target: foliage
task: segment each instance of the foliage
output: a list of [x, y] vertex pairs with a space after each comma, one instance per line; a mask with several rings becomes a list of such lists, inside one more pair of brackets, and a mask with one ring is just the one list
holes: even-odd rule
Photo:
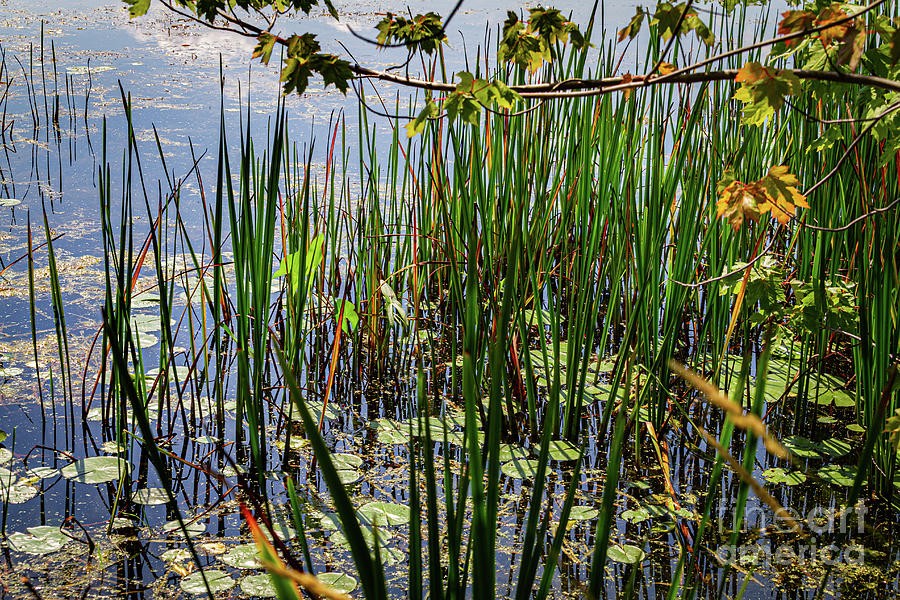
[[766, 176], [756, 181], [746, 184], [735, 179], [733, 172], [727, 171], [724, 176], [716, 185], [719, 196], [717, 203], [717, 216], [727, 218], [735, 231], [739, 230], [746, 219], [757, 221], [761, 215], [770, 212], [780, 224], [786, 224], [794, 217], [797, 207], [809, 208], [805, 197], [797, 188], [799, 182], [795, 176], [789, 173], [787, 166], [772, 166]]

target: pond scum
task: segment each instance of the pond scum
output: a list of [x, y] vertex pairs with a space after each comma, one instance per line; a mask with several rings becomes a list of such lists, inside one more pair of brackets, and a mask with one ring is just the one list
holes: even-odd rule
[[[176, 177], [162, 145], [137, 142], [127, 92], [123, 91], [125, 137], [94, 136], [102, 255], [78, 264], [57, 257], [52, 215], [22, 211], [4, 178], [0, 209], [26, 225], [24, 238], [3, 240], [3, 294], [25, 308], [13, 318], [24, 333], [3, 340], [4, 402], [42, 402], [41, 440], [23, 443], [10, 422], [2, 453], [4, 592], [8, 597], [173, 597], [193, 595], [291, 597], [296, 582], [330, 598], [732, 598], [893, 597], [898, 591], [896, 452], [884, 424], [897, 406], [899, 213], [888, 210], [854, 223], [855, 218], [898, 197], [897, 161], [868, 136], [817, 193], [803, 217], [782, 226], [772, 219], [735, 232], [717, 217], [715, 185], [726, 166], [750, 178], [778, 163], [812, 181], [844, 154], [843, 145], [817, 143], [822, 127], [802, 114], [827, 110], [806, 97], [762, 127], [741, 127], [731, 81], [695, 87], [543, 101], [521, 116], [484, 113], [480, 125], [432, 120], [421, 135], [407, 140], [403, 119], [392, 119], [388, 143], [378, 137], [362, 105], [354, 132], [338, 117], [318, 144], [293, 142], [281, 105], [260, 136], [251, 134], [250, 106], [235, 124], [222, 114], [214, 173], [201, 172], [197, 158]], [[77, 123], [77, 104], [68, 94], [42, 97], [23, 68], [34, 130], [59, 131], [60, 112]], [[103, 522], [83, 523], [77, 516], [86, 489], [102, 501]], [[583, 55], [559, 61], [573, 78], [585, 72]], [[723, 21], [721, 36], [740, 37], [744, 18]], [[166, 179], [146, 181], [143, 171], [152, 160], [161, 162]], [[612, 48], [600, 49], [598, 73], [612, 69]], [[90, 306], [93, 329], [70, 320]], [[38, 330], [37, 314], [53, 314], [53, 330]], [[13, 81], [5, 54], [0, 80]], [[740, 271], [765, 246], [769, 254]], [[850, 140], [853, 124], [835, 124]], [[837, 230], [805, 227], [850, 224]]]

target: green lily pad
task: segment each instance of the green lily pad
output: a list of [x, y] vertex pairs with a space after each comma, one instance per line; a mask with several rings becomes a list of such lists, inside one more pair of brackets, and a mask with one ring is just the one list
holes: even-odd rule
[[362, 478], [362, 473], [354, 469], [337, 469], [337, 474], [341, 483], [346, 486], [352, 485], [358, 483]]
[[651, 518], [650, 512], [645, 508], [641, 507], [641, 508], [632, 509], [621, 512], [621, 518], [634, 524], [641, 523]]
[[846, 429], [854, 433], [865, 433], [865, 428], [860, 425], [856, 423], [852, 423], [845, 426]]
[[827, 465], [819, 469], [818, 474], [823, 480], [834, 485], [845, 487], [851, 487], [854, 482], [856, 474], [856, 468], [851, 466], [831, 465]]
[[26, 471], [26, 476], [30, 478], [34, 478], [45, 479], [53, 477], [59, 474], [59, 470], [51, 467], [42, 467], [33, 468]]
[[5, 208], [12, 208], [21, 204], [23, 202], [19, 199], [9, 198], [0, 198], [0, 207]]
[[[200, 535], [206, 532], [207, 528], [207, 523], [204, 521], [196, 521], [191, 523], [186, 524], [187, 535], [192, 538]], [[165, 523], [160, 530], [161, 535], [168, 535], [183, 536], [184, 534], [177, 520], [173, 520]]]
[[21, 504], [37, 496], [38, 490], [33, 485], [17, 483], [10, 486], [0, 488], [0, 500], [12, 504]]
[[127, 449], [124, 445], [120, 445], [114, 440], [109, 440], [100, 445], [100, 450], [109, 454], [118, 454], [123, 452]]
[[345, 594], [349, 594], [357, 588], [358, 584], [357, 580], [350, 576], [343, 573], [335, 572], [316, 573], [317, 579], [337, 592]]
[[599, 512], [594, 508], [587, 506], [573, 506], [570, 511], [569, 518], [570, 521], [581, 521], [592, 520], [598, 516]]
[[800, 484], [806, 481], [807, 478], [805, 474], [799, 471], [788, 472], [784, 469], [779, 467], [774, 467], [764, 471], [762, 474], [767, 481], [774, 484], [782, 484], [791, 486]]
[[[207, 595], [207, 584], [211, 593], [217, 593], [229, 590], [236, 585], [236, 581], [223, 571], [215, 569], [207, 569], [203, 571], [197, 571], [186, 576], [180, 581], [180, 587], [184, 592], [197, 595]], [[205, 585], [203, 577], [205, 573], [206, 579]]]
[[536, 475], [539, 464], [539, 461], [531, 459], [520, 459], [504, 463], [501, 467], [501, 471], [510, 478], [533, 480]]
[[[314, 419], [318, 421], [322, 414], [323, 404], [322, 402], [306, 402], [306, 406], [314, 418]], [[330, 420], [336, 420], [339, 416], [338, 410], [333, 403], [329, 403], [325, 408], [325, 419]]]
[[607, 557], [616, 562], [627, 564], [636, 564], [641, 562], [646, 556], [645, 552], [639, 547], [631, 545], [610, 545], [607, 552]]
[[236, 568], [249, 569], [260, 568], [262, 565], [258, 558], [259, 554], [258, 549], [255, 543], [250, 543], [237, 546], [229, 551], [225, 554], [219, 557], [221, 561], [228, 565]]
[[130, 464], [126, 461], [114, 456], [96, 456], [78, 460], [62, 468], [60, 473], [66, 478], [80, 483], [93, 484], [98, 484], [110, 482], [119, 479], [120, 475], [128, 473]]
[[243, 578], [240, 584], [241, 590], [245, 595], [257, 597], [273, 597], [277, 596], [277, 591], [273, 583], [270, 574], [261, 574], [249, 575]]
[[819, 394], [816, 400], [817, 403], [824, 406], [828, 406], [833, 403], [836, 408], [847, 408], [856, 406], [853, 396], [842, 390], [825, 390]]
[[820, 446], [821, 450], [826, 454], [833, 457], [841, 457], [846, 455], [851, 451], [851, 446], [848, 441], [835, 438], [832, 438], [821, 442]]
[[501, 444], [499, 452], [499, 460], [502, 462], [512, 460], [517, 460], [526, 459], [530, 453], [524, 448], [510, 444]]
[[568, 441], [551, 441], [549, 444], [549, 457], [553, 460], [562, 462], [573, 461], [577, 460], [580, 456], [580, 448]]
[[17, 532], [8, 535], [7, 540], [11, 548], [17, 551], [30, 554], [41, 555], [56, 552], [72, 540], [67, 536], [61, 533], [58, 527], [48, 526], [27, 527], [27, 533]]
[[189, 550], [185, 548], [172, 548], [162, 553], [161, 557], [164, 562], [169, 563], [191, 560], [192, 556]]
[[370, 523], [379, 527], [401, 525], [408, 523], [410, 519], [410, 510], [408, 506], [400, 504], [387, 502], [370, 502], [361, 507], [358, 512], [360, 516], [364, 518]]
[[822, 458], [818, 450], [819, 445], [801, 436], [793, 435], [782, 439], [783, 446], [797, 456], [803, 458]]
[[331, 455], [331, 459], [332, 463], [336, 469], [356, 469], [362, 466], [363, 462], [362, 458], [356, 455], [347, 453], [336, 453]]
[[[375, 532], [373, 528], [365, 525], [361, 527], [362, 537], [366, 544], [371, 550], [375, 545]], [[335, 531], [328, 539], [332, 543], [349, 549], [350, 545], [343, 532], [339, 531]], [[386, 549], [386, 545], [392, 537], [390, 531], [384, 529], [379, 526], [378, 533], [378, 540], [382, 551]]]
[[135, 491], [133, 499], [137, 504], [146, 505], [160, 505], [168, 503], [168, 494], [164, 488], [142, 488]]

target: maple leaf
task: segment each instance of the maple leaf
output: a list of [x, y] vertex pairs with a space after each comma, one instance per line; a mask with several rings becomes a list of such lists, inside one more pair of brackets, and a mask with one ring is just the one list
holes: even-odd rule
[[[842, 39], [853, 26], [853, 21], [851, 20], [825, 29], [819, 32], [818, 36], [824, 46], [829, 46], [836, 39]], [[820, 27], [825, 26], [850, 16], [841, 8], [841, 5], [835, 3], [821, 11], [816, 21], [816, 26]]]
[[618, 41], [621, 42], [627, 37], [632, 39], [636, 37], [641, 29], [641, 25], [645, 15], [645, 13], [642, 7], [638, 6], [635, 14], [627, 25], [618, 32]]
[[738, 231], [746, 218], [757, 221], [761, 213], [756, 188], [752, 185], [746, 185], [738, 181], [733, 181], [721, 190], [717, 205], [717, 216], [727, 218], [734, 231]]
[[799, 181], [794, 175], [789, 173], [787, 166], [774, 166], [769, 169], [768, 175], [755, 183], [764, 194], [765, 200], [759, 205], [760, 213], [771, 211], [773, 216], [782, 224], [786, 224], [795, 216], [797, 207], [809, 208], [806, 198], [797, 188]]
[[735, 81], [743, 84], [732, 97], [745, 104], [743, 116], [743, 122], [748, 125], [762, 125], [768, 117], [772, 115], [783, 106], [785, 97], [796, 93], [800, 88], [800, 80], [792, 71], [767, 68], [757, 62], [748, 62], [738, 72]]
[[727, 171], [717, 185], [719, 196], [717, 203], [717, 216], [727, 218], [729, 223], [735, 231], [739, 230], [746, 218], [755, 221], [762, 215], [770, 211], [779, 223], [786, 224], [795, 216], [797, 207], [809, 208], [806, 198], [796, 187], [799, 183], [798, 179], [788, 171], [788, 166], [772, 166], [765, 177], [755, 182], [745, 183], [736, 180], [731, 172]]
[[[791, 10], [782, 13], [783, 20], [779, 23], [777, 33], [780, 35], [787, 35], [811, 29], [816, 19], [815, 14], [809, 11], [797, 10]], [[800, 42], [803, 38], [796, 38], [787, 41], [786, 46], [790, 48]]]

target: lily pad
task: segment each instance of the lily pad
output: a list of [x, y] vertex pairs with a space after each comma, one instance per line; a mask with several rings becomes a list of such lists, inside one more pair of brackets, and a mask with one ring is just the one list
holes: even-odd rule
[[[205, 521], [196, 521], [188, 524], [187, 523], [185, 528], [189, 537], [196, 537], [206, 532], [207, 524]], [[165, 523], [160, 530], [161, 535], [168, 535], [183, 536], [184, 533], [181, 528], [177, 520], [173, 520]]]
[[78, 460], [62, 468], [60, 473], [66, 478], [80, 483], [93, 484], [98, 484], [110, 482], [119, 479], [120, 475], [129, 472], [129, 462], [114, 456], [96, 456]]
[[240, 584], [243, 594], [255, 597], [273, 597], [277, 596], [277, 591], [273, 583], [270, 574], [261, 574], [249, 575], [243, 578]]
[[573, 506], [570, 511], [569, 518], [570, 521], [580, 521], [591, 520], [597, 517], [599, 513], [596, 509], [588, 506]]
[[347, 453], [337, 453], [330, 456], [335, 469], [355, 469], [361, 467], [363, 463], [362, 458], [356, 455]]
[[825, 481], [834, 485], [846, 487], [851, 487], [854, 482], [856, 474], [856, 468], [851, 466], [827, 465], [818, 470], [818, 475]]
[[38, 490], [34, 486], [20, 483], [15, 484], [7, 487], [0, 488], [0, 500], [12, 504], [21, 504], [37, 496]]
[[228, 565], [236, 568], [251, 569], [259, 568], [262, 566], [258, 557], [259, 552], [255, 543], [249, 543], [237, 546], [220, 557], [221, 561]]
[[26, 471], [26, 476], [30, 478], [46, 479], [55, 476], [59, 474], [59, 470], [51, 467], [42, 467], [33, 468]]
[[851, 449], [849, 441], [832, 438], [821, 442], [820, 446], [821, 450], [826, 454], [833, 457], [841, 457], [847, 455]]
[[162, 560], [167, 563], [177, 562], [191, 560], [192, 557], [190, 552], [185, 548], [171, 548], [171, 549], [164, 551], [161, 555]]
[[636, 564], [641, 562], [646, 556], [645, 552], [639, 547], [632, 545], [612, 545], [608, 548], [607, 557], [611, 560], [621, 563], [628, 564]]
[[[230, 589], [236, 585], [236, 581], [223, 571], [215, 569], [209, 569], [202, 571], [197, 571], [186, 576], [180, 581], [180, 587], [184, 592], [198, 595], [207, 594], [207, 585], [212, 593], [222, 592]], [[206, 579], [205, 585], [203, 577], [205, 573]]]
[[317, 579], [337, 592], [345, 594], [349, 594], [357, 588], [358, 584], [357, 580], [350, 576], [343, 573], [335, 572], [316, 573]]
[[580, 448], [568, 441], [551, 441], [549, 444], [549, 455], [552, 460], [564, 462], [577, 460], [580, 456]]
[[782, 468], [778, 467], [774, 467], [764, 471], [762, 474], [767, 481], [774, 484], [782, 484], [791, 486], [800, 484], [806, 481], [807, 478], [805, 474], [799, 471], [789, 472]]
[[[323, 404], [320, 402], [306, 402], [306, 407], [317, 421], [322, 413]], [[339, 414], [333, 403], [329, 403], [325, 408], [325, 419], [334, 420], [338, 418]]]
[[164, 488], [142, 488], [135, 491], [133, 499], [137, 504], [148, 505], [160, 505], [168, 503], [168, 494]]
[[821, 456], [818, 450], [819, 445], [801, 436], [794, 435], [784, 438], [782, 441], [783, 445], [796, 456], [803, 458], [820, 458]]
[[501, 444], [499, 452], [499, 461], [519, 460], [526, 459], [530, 453], [524, 448], [510, 444]]
[[641, 523], [648, 520], [651, 516], [649, 511], [642, 507], [641, 508], [631, 509], [622, 512], [621, 517], [625, 520], [635, 524]]
[[358, 483], [362, 478], [362, 474], [355, 469], [337, 469], [337, 474], [341, 483], [346, 486], [352, 485]]
[[358, 511], [361, 517], [365, 518], [368, 522], [379, 527], [401, 525], [408, 523], [410, 519], [410, 510], [408, 506], [400, 504], [387, 502], [370, 502], [361, 507]]
[[53, 553], [63, 548], [72, 539], [61, 533], [58, 527], [48, 526], [36, 526], [27, 529], [27, 533], [17, 532], [8, 535], [7, 540], [11, 548], [17, 551], [38, 555]]
[[536, 475], [539, 464], [539, 461], [531, 459], [520, 459], [504, 463], [501, 467], [501, 471], [507, 476], [512, 478], [533, 480]]
[[11, 198], [0, 198], [0, 208], [12, 208], [21, 204], [23, 200]]

